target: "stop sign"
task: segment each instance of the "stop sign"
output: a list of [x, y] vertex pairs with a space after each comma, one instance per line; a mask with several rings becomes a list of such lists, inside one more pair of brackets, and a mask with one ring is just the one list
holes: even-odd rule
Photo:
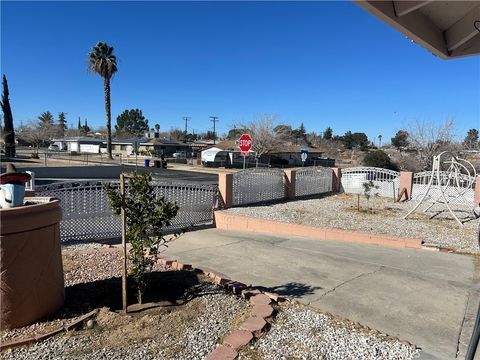
[[243, 152], [247, 152], [251, 149], [253, 142], [252, 143], [252, 139], [249, 134], [244, 134], [240, 137], [239, 142], [239, 147]]

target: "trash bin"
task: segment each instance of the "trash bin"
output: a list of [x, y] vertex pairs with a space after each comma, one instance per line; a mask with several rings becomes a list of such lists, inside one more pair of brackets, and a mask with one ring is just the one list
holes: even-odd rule
[[149, 167], [150, 165], [150, 159], [144, 159], [144, 167]]
[[161, 161], [159, 160], [155, 160], [154, 162], [155, 168], [160, 168], [161, 166]]

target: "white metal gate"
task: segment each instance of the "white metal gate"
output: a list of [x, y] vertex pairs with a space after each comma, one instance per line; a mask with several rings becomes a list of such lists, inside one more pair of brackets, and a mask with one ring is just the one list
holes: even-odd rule
[[354, 193], [359, 194], [364, 192], [363, 184], [371, 181], [379, 188], [374, 191], [380, 196], [396, 198], [399, 190], [399, 172], [381, 168], [369, 167], [354, 167], [350, 168], [342, 169], [341, 184], [341, 190], [346, 193]]

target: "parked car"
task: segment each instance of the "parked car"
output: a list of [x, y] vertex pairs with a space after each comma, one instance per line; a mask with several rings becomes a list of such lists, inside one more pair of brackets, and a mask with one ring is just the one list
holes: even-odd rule
[[186, 153], [184, 152], [176, 152], [175, 154], [174, 152], [172, 156], [175, 158], [186, 158]]
[[60, 150], [59, 146], [55, 144], [51, 144], [50, 146], [49, 144], [48, 150], [51, 151], [60, 151]]

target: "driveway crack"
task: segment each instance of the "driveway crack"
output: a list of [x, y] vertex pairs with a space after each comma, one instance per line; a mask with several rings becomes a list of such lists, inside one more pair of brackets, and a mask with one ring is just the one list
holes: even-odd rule
[[335, 291], [339, 288], [347, 284], [360, 278], [365, 276], [369, 276], [374, 274], [384, 269], [386, 267], [384, 266], [380, 266], [379, 268], [373, 271], [366, 272], [358, 275], [350, 279], [349, 279], [334, 287], [320, 296], [317, 300], [322, 298], [327, 295]]

